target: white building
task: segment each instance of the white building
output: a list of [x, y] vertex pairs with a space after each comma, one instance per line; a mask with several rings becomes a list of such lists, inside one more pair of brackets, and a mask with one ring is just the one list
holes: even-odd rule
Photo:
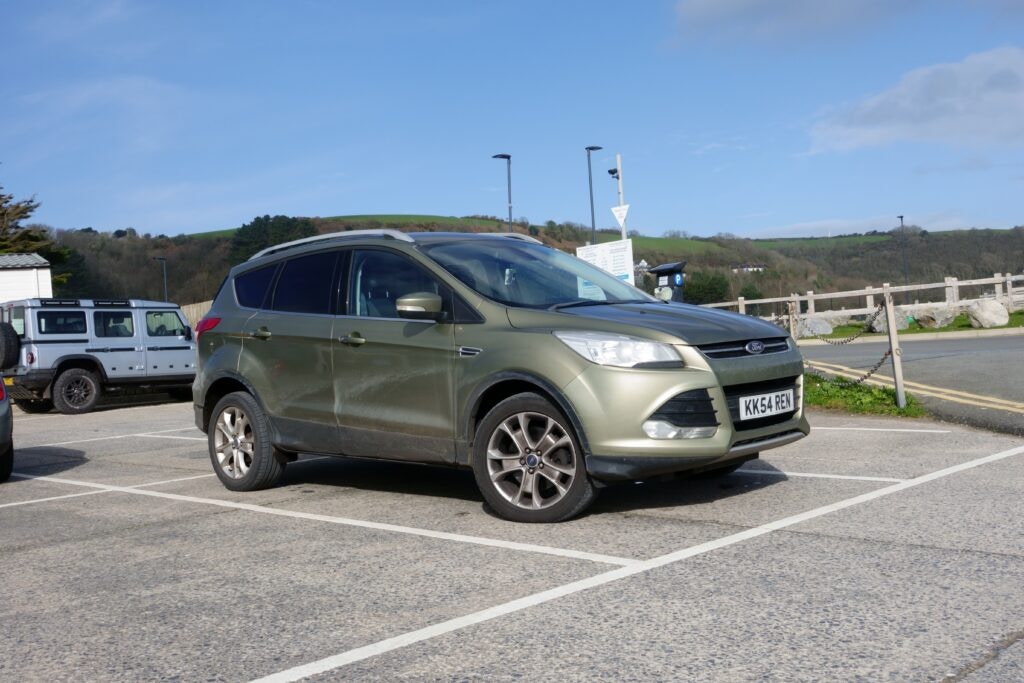
[[53, 296], [50, 265], [48, 261], [37, 254], [0, 254], [0, 302], [29, 298], [49, 298]]

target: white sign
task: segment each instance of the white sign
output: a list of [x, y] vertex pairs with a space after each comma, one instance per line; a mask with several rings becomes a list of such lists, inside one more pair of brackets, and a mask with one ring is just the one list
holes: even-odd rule
[[624, 204], [616, 207], [612, 207], [611, 210], [621, 228], [625, 227], [625, 223], [630, 204]]
[[594, 265], [601, 268], [615, 277], [631, 285], [635, 285], [633, 266], [633, 250], [632, 239], [623, 240], [579, 247], [576, 252], [577, 257]]

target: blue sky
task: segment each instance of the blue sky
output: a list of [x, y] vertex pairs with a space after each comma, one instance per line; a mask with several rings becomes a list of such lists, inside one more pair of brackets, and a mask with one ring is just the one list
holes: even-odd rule
[[606, 172], [620, 152], [630, 228], [652, 236], [676, 229], [700, 236], [726, 232], [752, 237], [836, 234], [894, 227], [898, 216], [932, 230], [1024, 225], [1024, 4], [1016, 0], [888, 0], [468, 1], [133, 2], [128, 0], [57, 2], [6, 2], [0, 56], [0, 184], [19, 198], [35, 195], [42, 204], [34, 219], [58, 228], [124, 229], [168, 235], [236, 227], [264, 214], [319, 216], [377, 213], [506, 216], [505, 164], [490, 155], [511, 153], [514, 215], [532, 220], [590, 222], [585, 145], [601, 145], [593, 157], [597, 227], [612, 227], [616, 185]]

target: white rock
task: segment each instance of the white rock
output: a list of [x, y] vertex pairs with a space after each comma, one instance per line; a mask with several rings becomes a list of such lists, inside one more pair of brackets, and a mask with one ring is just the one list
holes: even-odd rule
[[953, 308], [948, 306], [934, 306], [919, 311], [915, 317], [917, 321], [922, 327], [932, 329], [945, 327], [951, 324], [957, 315], [957, 311]]
[[1008, 324], [1009, 320], [1009, 314], [1005, 306], [998, 301], [991, 299], [974, 301], [966, 310], [973, 328], [989, 328], [1002, 326]]
[[831, 334], [833, 330], [832, 326], [825, 320], [820, 318], [813, 318], [809, 317], [801, 320], [798, 327], [800, 337], [821, 336]]

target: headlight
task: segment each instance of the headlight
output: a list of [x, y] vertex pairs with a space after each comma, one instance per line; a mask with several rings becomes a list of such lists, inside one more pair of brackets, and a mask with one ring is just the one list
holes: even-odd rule
[[554, 335], [584, 358], [597, 364], [621, 367], [682, 367], [683, 363], [679, 354], [671, 345], [627, 336], [607, 333], [568, 331], [555, 331]]

